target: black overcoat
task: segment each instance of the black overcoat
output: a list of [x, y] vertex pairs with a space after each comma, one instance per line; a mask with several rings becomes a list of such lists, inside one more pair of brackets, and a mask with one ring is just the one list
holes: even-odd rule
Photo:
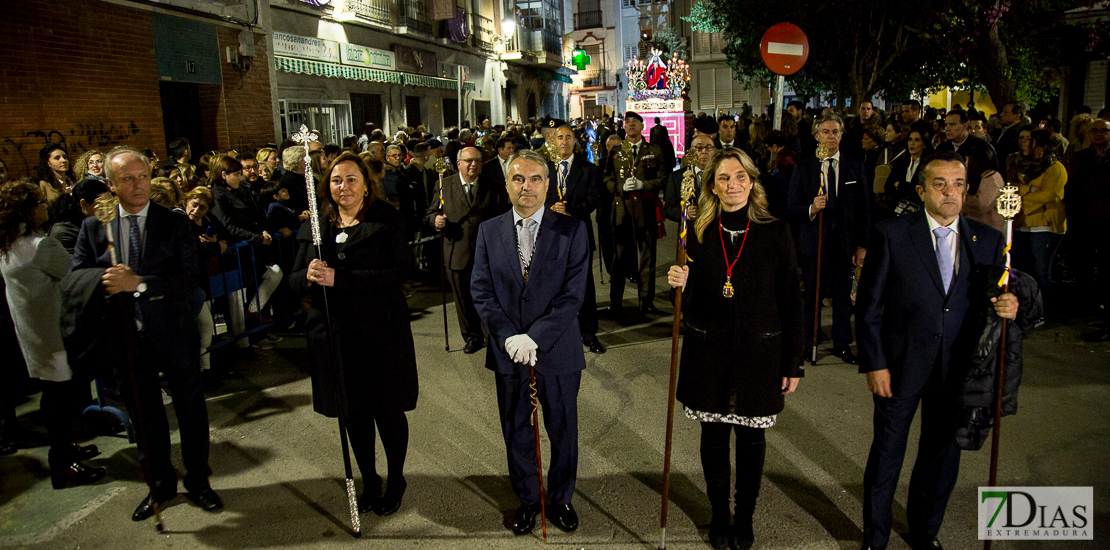
[[338, 345], [344, 377], [349, 417], [414, 410], [419, 395], [415, 353], [408, 307], [402, 288], [408, 274], [410, 261], [404, 220], [398, 211], [381, 199], [371, 203], [361, 224], [346, 229], [346, 242], [336, 243], [337, 230], [326, 218], [321, 220], [322, 254], [329, 267], [336, 269], [335, 285], [326, 291], [337, 344], [329, 343], [325, 323], [323, 286], [306, 284], [307, 266], [317, 256], [307, 221], [298, 232], [299, 249], [290, 280], [293, 291], [310, 295], [312, 304], [307, 316], [306, 325], [312, 380], [314, 410], [329, 417], [336, 417], [341, 409], [338, 399], [336, 373], [331, 364], [329, 355]]
[[[700, 244], [691, 225], [688, 233], [687, 250], [691, 258], [689, 279], [683, 297], [685, 334], [681, 358], [677, 397], [685, 406], [698, 411], [746, 416], [767, 416], [779, 413], [784, 407], [784, 398], [781, 393], [782, 377], [803, 377], [802, 357], [804, 345], [802, 300], [795, 253], [788, 224], [779, 220], [764, 224], [751, 223], [743, 250], [732, 271], [733, 298], [723, 297], [727, 266], [718, 224], [715, 219], [706, 229]], [[724, 214], [725, 228], [744, 229], [747, 219], [747, 207], [737, 212]], [[733, 245], [726, 231], [724, 237], [730, 262], [734, 261], [743, 236]]]

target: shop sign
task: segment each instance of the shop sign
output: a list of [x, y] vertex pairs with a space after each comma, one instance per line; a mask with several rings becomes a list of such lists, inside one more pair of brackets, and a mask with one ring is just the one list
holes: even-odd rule
[[610, 95], [606, 93], [607, 94], [597, 94], [595, 99], [598, 106], [605, 105], [610, 105]]
[[278, 32], [273, 32], [274, 55], [285, 56], [339, 63], [340, 59], [340, 46], [338, 42], [310, 37], [301, 36]]
[[391, 70], [395, 70], [397, 65], [396, 61], [396, 57], [394, 52], [347, 43], [342, 43], [340, 50], [341, 61], [343, 64], [376, 69]]
[[417, 49], [398, 44], [394, 44], [390, 47], [396, 55], [396, 61], [397, 69], [401, 71], [417, 74], [438, 77], [437, 70], [438, 66], [435, 53], [430, 51]]

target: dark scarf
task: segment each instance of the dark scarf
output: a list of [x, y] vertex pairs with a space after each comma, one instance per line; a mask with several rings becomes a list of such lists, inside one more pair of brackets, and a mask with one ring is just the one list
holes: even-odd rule
[[1018, 171], [1026, 184], [1040, 176], [1050, 167], [1057, 162], [1055, 154], [1047, 152], [1039, 160], [1032, 156], [1023, 157], [1019, 160]]

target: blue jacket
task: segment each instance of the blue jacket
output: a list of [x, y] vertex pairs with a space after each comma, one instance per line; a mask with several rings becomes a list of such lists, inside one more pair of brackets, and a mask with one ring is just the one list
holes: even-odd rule
[[558, 214], [544, 207], [527, 285], [523, 282], [512, 210], [483, 223], [479, 226], [471, 286], [474, 305], [490, 337], [485, 367], [503, 374], [512, 374], [525, 365], [513, 363], [504, 347], [507, 337], [525, 333], [538, 345], [536, 370], [547, 377], [585, 370], [585, 363], [577, 314], [584, 300], [589, 260], [589, 247], [585, 224], [576, 218]]
[[1001, 266], [1002, 234], [996, 230], [976, 221], [960, 217], [958, 268], [947, 295], [944, 290], [925, 210], [887, 219], [877, 223], [860, 277], [856, 307], [856, 332], [859, 343], [861, 373], [886, 369], [890, 370], [893, 394], [897, 397], [916, 394], [924, 389], [939, 358], [941, 373], [946, 380], [954, 366], [960, 369], [956, 374], [961, 382], [982, 328], [973, 322], [965, 322], [991, 305], [983, 290], [989, 283], [991, 268]]

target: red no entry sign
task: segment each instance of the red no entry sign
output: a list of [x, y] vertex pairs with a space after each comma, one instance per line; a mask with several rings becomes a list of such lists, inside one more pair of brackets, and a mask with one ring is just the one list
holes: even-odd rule
[[780, 75], [789, 75], [793, 74], [802, 68], [808, 57], [809, 49], [808, 39], [803, 31], [795, 25], [788, 23], [781, 23], [773, 26], [763, 35], [760, 46], [762, 58], [769, 69]]

